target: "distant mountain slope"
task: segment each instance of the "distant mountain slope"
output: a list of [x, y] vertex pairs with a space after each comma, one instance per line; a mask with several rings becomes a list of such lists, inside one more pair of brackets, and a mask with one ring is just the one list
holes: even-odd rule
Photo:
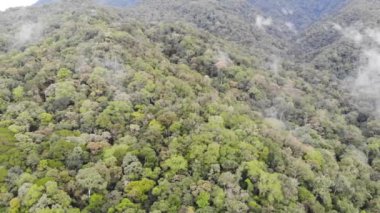
[[52, 3], [59, 1], [60, 0], [40, 0], [36, 2], [35, 5], [42, 5]]
[[[344, 4], [351, 0], [314, 0], [310, 1], [294, 0], [287, 1], [283, 0], [270, 1], [260, 0], [241, 0], [237, 1], [231, 0], [194, 0], [190, 1], [180, 0], [173, 1], [169, 0], [88, 0], [88, 2], [95, 2], [105, 5], [121, 7], [135, 5], [139, 2], [142, 3], [135, 7], [131, 8], [126, 15], [135, 18], [140, 21], [151, 22], [171, 22], [176, 21], [189, 22], [194, 24], [198, 27], [220, 36], [239, 43], [245, 46], [250, 47], [253, 53], [263, 50], [270, 54], [283, 55], [283, 50], [286, 49], [286, 40], [290, 40], [294, 37], [294, 33], [305, 28], [315, 22], [341, 8]], [[35, 5], [41, 5], [62, 0], [41, 0]], [[261, 22], [267, 21], [267, 25], [263, 28]]]
[[246, 1], [240, 1], [224, 0], [220, 1], [210, 0], [195, 1], [179, 0], [175, 1], [165, 0], [145, 0], [143, 3], [128, 10], [128, 15], [136, 18], [136, 20], [154, 23], [163, 22], [186, 22], [194, 24], [197, 27], [208, 31], [216, 35], [232, 41], [237, 42], [245, 46], [254, 50], [264, 49], [268, 52], [278, 52], [285, 49], [285, 43], [280, 40], [278, 36], [280, 28], [273, 23], [269, 23], [266, 27], [258, 26], [256, 20], [262, 13]]
[[307, 0], [309, 1], [301, 0], [250, 0], [250, 2], [266, 14], [274, 17], [278, 19], [282, 19], [294, 24], [296, 28], [302, 29], [308, 26], [323, 17], [330, 14], [338, 9], [350, 0]]
[[[191, 24], [200, 29], [204, 30], [224, 39], [237, 43], [243, 46], [247, 49], [257, 58], [262, 58], [273, 55], [283, 55], [286, 45], [284, 41], [283, 36], [291, 33], [291, 30], [283, 27], [281, 22], [276, 20], [272, 20], [266, 26], [262, 26], [257, 23], [257, 18], [262, 16], [263, 13], [256, 9], [255, 6], [246, 1], [221, 0], [223, 1], [207, 0], [196, 1], [178, 0], [174, 1], [168, 0], [141, 0], [140, 4], [136, 4], [132, 7], [122, 8], [123, 12], [123, 16], [131, 20], [148, 23], [172, 23], [179, 22]], [[111, 5], [121, 4], [121, 1], [114, 1], [96, 0], [91, 2], [96, 2]], [[139, 1], [130, 1], [124, 1], [130, 5]]]
[[343, 57], [346, 59], [351, 57], [350, 61], [345, 60], [345, 64], [357, 61], [358, 50], [361, 46], [357, 44], [357, 39], [361, 39], [358, 33], [366, 30], [366, 28], [375, 28], [380, 26], [380, 5], [378, 1], [374, 0], [352, 0], [336, 13], [330, 17], [322, 20], [315, 23], [303, 33], [298, 36], [299, 38], [292, 51], [295, 55], [299, 56], [308, 62], [313, 61], [319, 66], [324, 69], [330, 69], [331, 62], [326, 61], [326, 56], [332, 55], [336, 55], [335, 59], [331, 58], [336, 66], [335, 62], [341, 60], [339, 57]]
[[[295, 27], [302, 29], [308, 26], [322, 17], [331, 13], [335, 11], [341, 7], [344, 3], [351, 0], [311, 0], [307, 1], [301, 0], [244, 0], [234, 1], [228, 0], [214, 1], [216, 0], [208, 2], [233, 4], [248, 3], [248, 2], [266, 15], [271, 16], [276, 19], [281, 19], [295, 25]], [[149, 2], [149, 0], [92, 0], [95, 2], [100, 3], [106, 5], [122, 7], [129, 6], [134, 4], [138, 2]], [[40, 5], [59, 1], [61, 0], [39, 0], [35, 5]], [[169, 3], [175, 4], [182, 1], [156, 1], [162, 3]], [[205, 1], [193, 1], [185, 1], [188, 3], [194, 3], [207, 2]]]
[[379, 80], [378, 75], [380, 68], [379, 62], [380, 56], [380, 6], [379, 1], [373, 0], [352, 0], [338, 11], [323, 19], [315, 23], [304, 32], [298, 35], [298, 39], [289, 50], [289, 55], [293, 55], [296, 59], [296, 63], [305, 66], [311, 67], [311, 69], [300, 69], [304, 79], [312, 83], [316, 88], [320, 85], [322, 81], [328, 81], [330, 85], [336, 85], [329, 89], [333, 94], [340, 90], [344, 97], [339, 97], [346, 107], [359, 111], [363, 117], [369, 117], [378, 118], [380, 115], [380, 100], [378, 84]]
[[[138, 2], [140, 0], [94, 0], [94, 2], [96, 2], [100, 4], [114, 6], [119, 7], [123, 7], [132, 5]], [[38, 5], [42, 5], [57, 2], [61, 0], [40, 0], [35, 4]]]
[[132, 5], [138, 2], [140, 0], [98, 0], [98, 2], [102, 4], [114, 6], [118, 6], [123, 7]]

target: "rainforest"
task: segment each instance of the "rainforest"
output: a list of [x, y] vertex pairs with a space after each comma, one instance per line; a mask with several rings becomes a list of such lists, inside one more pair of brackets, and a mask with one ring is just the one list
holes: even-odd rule
[[218, 212], [342, 213], [380, 213], [380, 2], [376, 0], [104, 0], [40, 0], [31, 6], [11, 8], [0, 13], [0, 212], [9, 213], [214, 213]]

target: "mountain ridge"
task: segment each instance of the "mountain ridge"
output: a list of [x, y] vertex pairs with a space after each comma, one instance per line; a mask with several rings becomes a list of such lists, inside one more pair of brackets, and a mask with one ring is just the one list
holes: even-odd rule
[[315, 22], [328, 15], [339, 10], [342, 6], [351, 0], [335, 0], [331, 1], [327, 0], [316, 0], [305, 2], [301, 0], [279, 1], [252, 0], [250, 2], [257, 7], [261, 9], [265, 13], [270, 16], [277, 17], [277, 19], [284, 19], [291, 23], [293, 23], [298, 29], [302, 30], [306, 28]]

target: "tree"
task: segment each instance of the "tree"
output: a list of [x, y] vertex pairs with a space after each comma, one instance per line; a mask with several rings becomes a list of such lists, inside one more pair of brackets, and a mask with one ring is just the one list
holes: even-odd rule
[[279, 202], [283, 200], [284, 198], [282, 190], [282, 185], [278, 174], [263, 173], [260, 175], [260, 179], [258, 183], [258, 188], [260, 192], [260, 196], [264, 197], [267, 200], [271, 203], [275, 201]]
[[107, 183], [104, 179], [95, 168], [91, 167], [89, 168], [80, 169], [77, 175], [76, 174], [76, 179], [79, 185], [83, 188], [87, 189], [88, 191], [88, 198], [92, 197], [91, 196], [91, 192], [93, 189], [98, 190], [103, 190], [106, 188], [107, 184]]
[[3, 117], [4, 118], [13, 120], [11, 124], [8, 124], [8, 128], [13, 130], [17, 133], [21, 131], [28, 131], [33, 127], [35, 128], [39, 126], [39, 115], [45, 111], [35, 102], [31, 101], [23, 101], [13, 104], [9, 105], [6, 112]]
[[275, 173], [269, 173], [265, 171], [265, 164], [261, 162], [257, 161], [251, 161], [246, 164], [247, 172], [249, 176], [253, 183], [257, 183], [257, 187], [259, 191], [259, 195], [263, 198], [270, 203], [279, 202], [283, 200], [284, 196], [282, 190], [282, 184], [279, 178], [279, 174]]
[[[22, 205], [28, 208], [32, 207], [40, 198], [43, 194], [44, 187], [42, 186], [35, 185], [31, 185], [29, 189], [28, 189], [26, 193], [21, 195], [21, 199]], [[28, 186], [24, 184], [23, 186], [27, 187]]]
[[46, 211], [50, 209], [50, 206], [56, 206], [63, 211], [67, 210], [71, 208], [70, 203], [71, 205], [71, 198], [67, 195], [65, 191], [59, 189], [58, 186], [57, 182], [53, 181], [48, 181], [43, 185], [44, 187], [44, 193], [40, 198], [36, 204], [31, 208], [31, 212], [41, 212], [44, 210]]
[[141, 179], [143, 180], [137, 181], [132, 181], [127, 184], [124, 191], [126, 192], [127, 196], [134, 200], [142, 202], [146, 200], [149, 197], [145, 194], [148, 192], [155, 186], [155, 182], [149, 179], [145, 178]]
[[93, 194], [92, 194], [89, 201], [89, 205], [84, 209], [84, 212], [95, 213], [99, 213], [103, 212], [102, 208], [103, 204], [107, 201], [104, 198], [104, 196], [100, 194], [95, 194], [97, 193]]
[[128, 121], [129, 121], [130, 115], [131, 111], [132, 113], [132, 108], [129, 102], [119, 101], [114, 101], [109, 103], [105, 110], [100, 114], [96, 121], [96, 124], [100, 127], [106, 129], [110, 131], [115, 135], [124, 131]]
[[19, 198], [13, 198], [10, 202], [9, 204], [10, 206], [9, 212], [12, 213], [18, 213], [20, 211], [21, 203]]
[[225, 202], [226, 196], [226, 195], [223, 189], [218, 186], [215, 186], [212, 192], [212, 202], [218, 210], [220, 210], [222, 209]]
[[48, 99], [54, 100], [56, 101], [64, 98], [68, 98], [72, 99], [74, 98], [76, 93], [76, 89], [74, 81], [70, 80], [66, 80], [66, 81], [57, 82], [57, 83], [52, 85], [48, 88], [47, 89], [45, 93], [50, 98]]
[[123, 166], [124, 175], [130, 180], [136, 180], [140, 178], [142, 174], [143, 170], [142, 164], [140, 162], [136, 156], [129, 154], [128, 154], [124, 157], [122, 166]]
[[118, 204], [114, 207], [110, 208], [108, 211], [108, 213], [119, 213], [132, 211], [130, 212], [136, 212], [140, 213], [145, 212], [144, 210], [140, 209], [140, 205], [138, 204], [133, 203], [132, 201], [127, 198], [125, 198], [121, 200], [119, 204]]
[[174, 155], [162, 163], [163, 168], [167, 169], [168, 170], [167, 174], [169, 177], [174, 175], [178, 173], [176, 172], [182, 171], [186, 171], [188, 166], [188, 164], [185, 158], [179, 155]]
[[39, 118], [40, 120], [42, 125], [47, 125], [53, 120], [53, 116], [49, 113], [44, 112], [40, 114]]
[[12, 90], [13, 97], [15, 101], [20, 101], [24, 96], [24, 87], [20, 86], [17, 87]]
[[318, 170], [320, 170], [322, 168], [324, 160], [323, 155], [317, 150], [312, 150], [308, 152], [307, 152], [304, 158], [310, 165]]
[[196, 200], [196, 204], [201, 208], [204, 208], [209, 205], [210, 195], [208, 192], [203, 191], [197, 196]]
[[57, 74], [57, 78], [60, 80], [63, 80], [71, 77], [72, 73], [69, 69], [65, 68], [61, 68], [58, 72]]
[[66, 159], [66, 166], [70, 169], [77, 169], [81, 168], [81, 167], [83, 163], [83, 151], [80, 146], [76, 147], [75, 147], [68, 155]]

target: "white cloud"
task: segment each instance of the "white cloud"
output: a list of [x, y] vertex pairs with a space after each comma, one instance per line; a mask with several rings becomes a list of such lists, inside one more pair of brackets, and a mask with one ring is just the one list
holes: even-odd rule
[[[378, 84], [380, 81], [380, 53], [376, 50], [370, 49], [372, 50], [366, 50], [364, 53], [364, 57], [366, 58], [367, 64], [366, 64], [362, 67], [357, 79], [356, 80], [356, 85], [359, 89], [365, 87], [371, 84], [371, 88], [374, 88], [374, 86], [379, 89], [380, 89], [380, 84]], [[376, 93], [380, 94], [376, 91], [372, 89], [370, 91], [366, 91], [366, 93]]]
[[370, 49], [365, 51], [363, 55], [365, 62], [360, 68], [357, 78], [355, 79], [354, 86], [352, 91], [354, 96], [358, 102], [358, 106], [364, 110], [374, 112], [376, 116], [380, 116], [380, 52], [374, 49]]
[[281, 11], [284, 15], [293, 15], [294, 13], [294, 11], [290, 9], [284, 8], [282, 8]]
[[274, 55], [273, 55], [268, 58], [267, 57], [266, 68], [275, 74], [278, 74], [279, 73], [281, 69], [280, 70], [281, 66], [281, 60], [278, 56]]
[[28, 6], [29, 6], [37, 2], [37, 0], [1, 0], [0, 3], [0, 11], [3, 11], [11, 7]]
[[22, 25], [19, 32], [17, 33], [16, 38], [17, 40], [18, 38], [18, 42], [23, 44], [31, 40], [34, 29], [37, 26], [34, 24], [25, 24], [23, 25]]
[[344, 27], [336, 23], [332, 23], [333, 28], [341, 33], [346, 38], [355, 42], [358, 47], [362, 50], [361, 56], [361, 60], [359, 63], [357, 76], [352, 77], [348, 77], [344, 83], [344, 87], [351, 90], [352, 96], [354, 97], [353, 102], [360, 110], [370, 113], [380, 118], [380, 29], [372, 28], [365, 28], [362, 26], [354, 26]]
[[378, 44], [380, 45], [380, 32], [379, 30], [371, 29], [366, 29], [365, 32], [368, 37], [369, 37]]
[[272, 25], [272, 18], [270, 17], [266, 18], [262, 16], [258, 15], [257, 17], [256, 15], [256, 26], [260, 28], [262, 28]]
[[346, 37], [352, 40], [357, 43], [361, 43], [363, 40], [363, 36], [360, 32], [356, 30], [351, 28], [348, 28], [343, 32]]
[[333, 28], [338, 31], [342, 33], [345, 37], [359, 44], [360, 43], [363, 41], [363, 36], [359, 31], [352, 27], [349, 27], [345, 28], [338, 24], [333, 23]]
[[297, 32], [296, 28], [294, 24], [290, 22], [285, 22], [285, 26], [291, 31], [295, 33]]
[[[360, 109], [367, 112], [373, 113], [375, 116], [380, 117], [380, 30], [368, 28], [364, 30], [360, 30], [354, 27], [343, 27], [334, 23], [334, 29], [338, 30], [345, 37], [355, 42], [363, 51], [361, 55], [362, 60], [359, 66], [357, 76], [355, 76], [351, 84], [345, 85], [350, 88], [353, 96], [355, 105]], [[350, 81], [349, 77], [347, 81]]]
[[29, 22], [22, 24], [15, 36], [15, 42], [16, 46], [24, 45], [25, 44], [29, 42], [35, 41], [39, 39], [43, 31], [43, 27], [42, 23], [38, 22]]
[[335, 23], [332, 23], [333, 29], [337, 30], [338, 31], [342, 31], [343, 29], [344, 28], [340, 25]]

